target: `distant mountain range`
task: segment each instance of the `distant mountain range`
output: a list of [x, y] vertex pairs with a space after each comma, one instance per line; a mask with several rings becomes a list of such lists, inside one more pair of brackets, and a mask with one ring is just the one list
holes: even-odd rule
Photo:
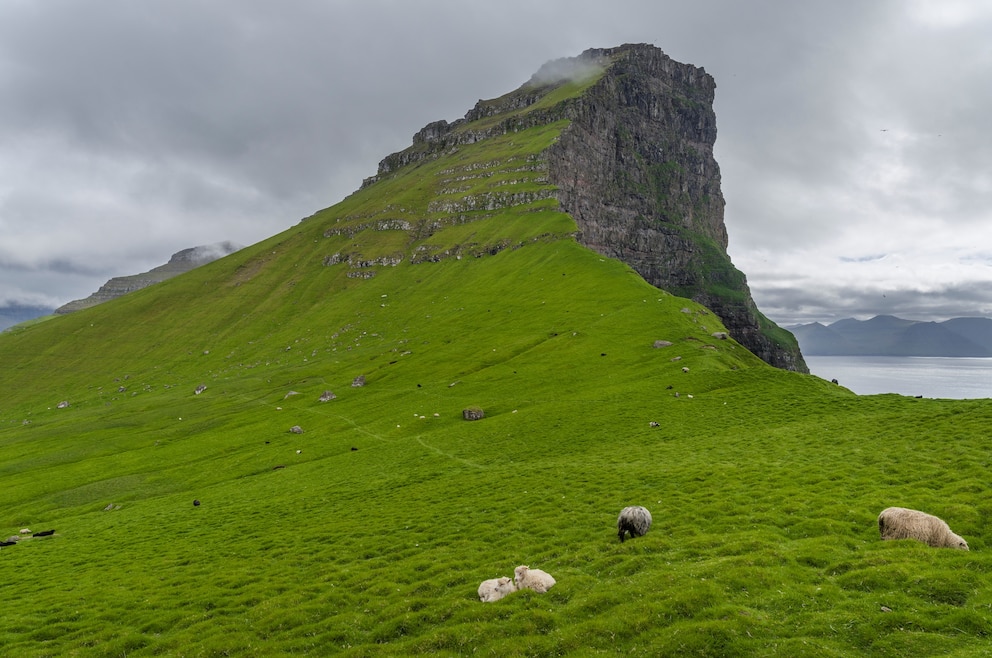
[[27, 305], [12, 304], [0, 307], [0, 331], [10, 327], [42, 316], [49, 315], [54, 312], [54, 308], [41, 306]]
[[992, 357], [992, 319], [979, 317], [954, 318], [943, 322], [928, 322], [908, 320], [888, 315], [880, 315], [868, 320], [844, 319], [828, 325], [814, 323], [789, 327], [805, 356], [929, 356], [952, 357]]
[[0, 307], [0, 331], [27, 321], [53, 314], [65, 314], [93, 306], [173, 277], [239, 250], [243, 246], [226, 241], [220, 243], [199, 246], [182, 250], [174, 254], [167, 263], [140, 274], [112, 278], [87, 298], [70, 302], [58, 308], [39, 306], [11, 304]]

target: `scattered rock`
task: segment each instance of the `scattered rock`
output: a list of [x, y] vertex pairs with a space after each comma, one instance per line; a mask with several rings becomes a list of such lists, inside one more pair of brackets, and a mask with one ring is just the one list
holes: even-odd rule
[[352, 383], [352, 387], [362, 387], [366, 384], [366, 379], [364, 375], [360, 375], [355, 377]]
[[481, 408], [477, 407], [470, 407], [463, 410], [463, 419], [471, 421], [478, 420], [484, 418], [484, 412]]
[[674, 344], [670, 341], [664, 340], [656, 340], [653, 344], [653, 348], [662, 348], [671, 346]]
[[286, 399], [292, 396], [299, 395], [299, 393], [295, 391], [291, 390], [284, 395], [284, 399]]
[[296, 425], [292, 427], [288, 430], [292, 433], [297, 434], [301, 434], [304, 432], [302, 428], [300, 426]]
[[320, 402], [326, 402], [332, 400], [336, 398], [336, 396], [333, 392], [329, 390], [325, 390], [318, 400]]
[[712, 337], [721, 340], [727, 340], [729, 335], [725, 332], [715, 332], [711, 334]]
[[69, 407], [69, 402], [65, 400], [62, 401], [61, 401], [57, 404], [57, 408], [61, 409]]
[[207, 387], [205, 384], [200, 384], [202, 385], [197, 386], [194, 392], [195, 395], [198, 395], [205, 391]]

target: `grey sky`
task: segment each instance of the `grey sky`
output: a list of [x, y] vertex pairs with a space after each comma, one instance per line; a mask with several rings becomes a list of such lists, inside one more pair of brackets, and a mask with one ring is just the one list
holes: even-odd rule
[[962, 0], [781, 1], [665, 0], [484, 0], [294, 0], [279, 3], [256, 0], [88, 0], [0, 0], [0, 304], [31, 303], [55, 305], [86, 296], [110, 277], [148, 270], [183, 248], [227, 240], [247, 245], [270, 236], [355, 191], [385, 155], [409, 146], [413, 133], [432, 120], [459, 118], [481, 98], [494, 98], [519, 86], [549, 60], [624, 43], [650, 42], [678, 60], [703, 67], [717, 79], [717, 160], [721, 165], [731, 257], [747, 276], [759, 308], [780, 324], [889, 313], [917, 320], [992, 313], [992, 5]]

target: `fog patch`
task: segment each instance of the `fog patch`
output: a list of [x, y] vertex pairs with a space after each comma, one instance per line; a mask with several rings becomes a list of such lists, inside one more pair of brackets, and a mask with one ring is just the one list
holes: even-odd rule
[[222, 242], [194, 247], [189, 250], [189, 260], [204, 264], [223, 257], [235, 252], [243, 248], [243, 246], [230, 241], [224, 241]]
[[527, 84], [534, 86], [541, 86], [571, 82], [584, 82], [601, 73], [609, 63], [609, 58], [602, 55], [585, 53], [577, 57], [555, 59], [544, 64], [531, 78]]

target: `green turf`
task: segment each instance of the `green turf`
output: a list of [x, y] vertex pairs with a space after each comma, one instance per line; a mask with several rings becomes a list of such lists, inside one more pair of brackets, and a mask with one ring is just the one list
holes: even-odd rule
[[[545, 127], [505, 135], [403, 168], [279, 235], [182, 276], [87, 310], [0, 333], [0, 536], [56, 528], [56, 534], [0, 549], [6, 607], [0, 623], [0, 647], [16, 656], [544, 655], [966, 656], [987, 654], [992, 623], [992, 560], [987, 551], [991, 402], [917, 399], [892, 395], [860, 397], [816, 377], [772, 369], [734, 342], [712, 336], [726, 329], [707, 309], [649, 286], [626, 266], [577, 245], [572, 221], [548, 202], [538, 154], [557, 134]], [[886, 505], [914, 507], [939, 515], [970, 542], [971, 552], [932, 549], [912, 541], [880, 542], [874, 519]], [[494, 604], [477, 602], [480, 581], [511, 573], [520, 563], [549, 571], [558, 581], [550, 593], [517, 592]], [[617, 542], [615, 515], [631, 503], [650, 508], [655, 525], [645, 537]], [[487, 208], [486, 200], [509, 191], [520, 203]], [[485, 419], [465, 422], [462, 409], [483, 408]]]

